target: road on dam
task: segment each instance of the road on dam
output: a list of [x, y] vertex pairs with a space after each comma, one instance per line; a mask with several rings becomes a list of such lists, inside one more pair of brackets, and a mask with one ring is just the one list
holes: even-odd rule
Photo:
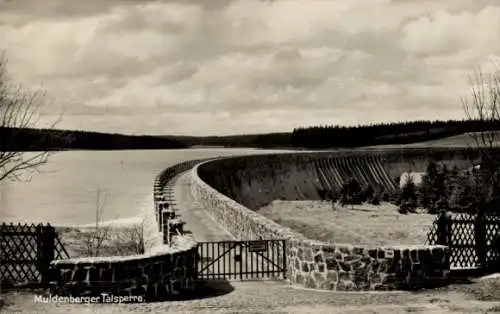
[[[281, 271], [282, 268], [276, 260], [282, 261], [283, 248], [277, 243], [268, 243], [267, 252], [263, 253], [249, 252], [248, 249], [236, 244], [230, 243], [225, 244], [205, 245], [199, 249], [202, 259], [200, 266], [200, 270], [206, 267], [204, 273], [214, 274], [213, 278], [222, 279], [222, 276], [217, 276], [217, 274], [232, 274], [224, 276], [224, 279], [248, 280], [257, 279], [261, 280], [266, 279], [273, 279], [282, 276]], [[176, 211], [180, 216], [181, 220], [185, 221], [185, 229], [191, 232], [193, 236], [198, 242], [217, 241], [232, 241], [237, 240], [211, 217], [193, 197], [191, 191], [191, 180], [190, 182], [191, 171], [187, 171], [179, 175], [172, 180], [169, 185], [173, 187], [176, 206]]]

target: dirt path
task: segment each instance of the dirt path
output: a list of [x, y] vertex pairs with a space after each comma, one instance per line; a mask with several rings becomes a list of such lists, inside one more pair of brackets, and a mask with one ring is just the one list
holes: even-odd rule
[[283, 283], [277, 282], [233, 282], [229, 284], [225, 283], [215, 284], [206, 289], [212, 290], [209, 294], [216, 296], [187, 301], [177, 301], [143, 304], [106, 304], [102, 305], [64, 304], [46, 304], [34, 302], [34, 293], [14, 293], [5, 295], [7, 303], [14, 303], [2, 309], [2, 313], [104, 313], [108, 314], [117, 313], [125, 314], [132, 313], [262, 313], [319, 313], [323, 314], [358, 313], [366, 314], [371, 313], [390, 313], [394, 314], [403, 313], [491, 313], [498, 312], [500, 308], [500, 302], [481, 302], [476, 300], [469, 295], [451, 291], [416, 293], [399, 292], [395, 293], [336, 293], [332, 292], [295, 289]]

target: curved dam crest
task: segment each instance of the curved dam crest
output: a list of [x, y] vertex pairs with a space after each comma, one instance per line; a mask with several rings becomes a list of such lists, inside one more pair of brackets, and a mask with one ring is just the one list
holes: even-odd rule
[[394, 191], [398, 185], [396, 179], [406, 172], [425, 172], [429, 160], [432, 159], [449, 166], [455, 165], [462, 169], [467, 168], [470, 164], [467, 150], [453, 150], [431, 151], [414, 150], [410, 151], [362, 152], [357, 151], [350, 153], [329, 152], [313, 153], [288, 153], [232, 157], [224, 158], [206, 163], [199, 167], [198, 174], [200, 178], [218, 191], [248, 208], [255, 210], [267, 205], [276, 200], [292, 201], [297, 200], [320, 200], [319, 190], [327, 190], [340, 189], [343, 183], [353, 177], [364, 186], [369, 184], [374, 187], [378, 186], [388, 192]]
[[[293, 284], [309, 288], [344, 291], [391, 290], [424, 287], [444, 281], [448, 276], [450, 268], [448, 246], [406, 246], [368, 247], [312, 240], [259, 214], [258, 209], [276, 200], [320, 200], [318, 190], [338, 188], [348, 179], [355, 178], [362, 184], [378, 185], [389, 191], [396, 189], [396, 178], [405, 172], [424, 172], [430, 158], [443, 164], [465, 168], [470, 165], [469, 150], [428, 150], [369, 152], [336, 152], [275, 154], [233, 157], [204, 161], [192, 169], [192, 187], [193, 196], [215, 220], [236, 238], [242, 240], [254, 240], [263, 238], [288, 240], [285, 255], [287, 270], [287, 279]], [[278, 251], [274, 256], [281, 256]]]

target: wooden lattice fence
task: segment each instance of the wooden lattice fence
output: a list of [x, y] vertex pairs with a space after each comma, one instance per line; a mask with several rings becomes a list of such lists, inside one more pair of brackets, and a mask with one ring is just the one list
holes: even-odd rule
[[458, 269], [498, 268], [500, 264], [500, 216], [496, 215], [484, 215], [480, 217], [476, 214], [460, 213], [447, 213], [443, 212], [436, 219], [428, 235], [427, 244], [434, 245], [445, 245], [449, 247], [450, 251], [450, 264], [452, 268]]
[[15, 284], [20, 284], [43, 283], [50, 263], [53, 259], [61, 259], [70, 258], [55, 230], [50, 224], [45, 225], [2, 223], [0, 226], [0, 277], [2, 285]]

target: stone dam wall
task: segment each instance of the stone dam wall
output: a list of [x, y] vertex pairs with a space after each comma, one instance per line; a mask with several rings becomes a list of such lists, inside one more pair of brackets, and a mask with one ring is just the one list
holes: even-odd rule
[[[174, 217], [170, 220], [160, 219], [162, 207], [160, 203], [165, 201], [164, 191], [165, 185], [177, 175], [188, 170], [203, 159], [180, 163], [166, 169], [158, 174], [154, 181], [154, 201], [150, 213], [154, 218], [148, 220], [153, 230], [160, 234], [159, 241], [152, 248], [147, 248], [145, 254], [125, 256], [76, 258], [52, 261], [48, 274], [49, 287], [52, 294], [64, 297], [78, 297], [93, 298], [94, 302], [105, 302], [104, 296], [120, 298], [124, 302], [145, 302], [171, 299], [185, 296], [190, 294], [195, 284], [198, 263], [197, 256], [197, 242], [189, 235], [182, 236], [173, 246], [166, 246], [164, 241], [168, 236], [165, 225], [171, 222], [175, 222], [172, 226], [183, 225]], [[169, 232], [177, 229], [170, 227]], [[146, 244], [146, 239], [142, 239]]]
[[469, 167], [470, 163], [467, 157], [468, 151], [464, 149], [444, 150], [430, 150], [414, 149], [412, 150], [389, 150], [381, 152], [372, 151], [334, 152], [302, 153], [288, 153], [222, 158], [199, 167], [198, 173], [201, 179], [218, 191], [248, 208], [255, 210], [267, 205], [274, 200], [320, 200], [320, 190], [328, 190], [339, 189], [350, 177], [355, 178], [363, 185], [372, 185], [388, 192], [393, 191], [397, 186], [396, 178], [405, 172], [424, 172], [430, 158], [449, 166], [455, 165], [461, 168]]
[[395, 189], [394, 178], [409, 170], [417, 172], [425, 170], [429, 157], [444, 164], [468, 167], [466, 151], [444, 150], [425, 153], [419, 152], [369, 152], [344, 154], [338, 153], [311, 153], [277, 154], [223, 158], [204, 162], [192, 169], [192, 193], [209, 214], [236, 238], [243, 240], [256, 240], [260, 238], [277, 239], [288, 239], [286, 253], [287, 279], [293, 284], [305, 287], [342, 291], [352, 291], [410, 289], [427, 286], [446, 279], [450, 268], [448, 247], [441, 246], [362, 247], [338, 243], [326, 243], [309, 239], [258, 214], [255, 210], [277, 199], [288, 200], [319, 199], [318, 190], [340, 185], [346, 179], [353, 176], [363, 183], [382, 184], [387, 189]]

